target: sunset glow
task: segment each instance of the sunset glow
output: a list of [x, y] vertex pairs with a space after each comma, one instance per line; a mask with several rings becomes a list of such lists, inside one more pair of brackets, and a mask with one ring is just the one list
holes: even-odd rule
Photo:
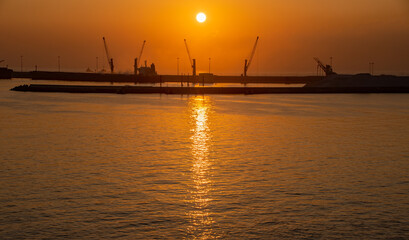
[[[201, 3], [183, 0], [171, 3], [163, 0], [142, 2], [125, 0], [110, 2], [106, 0], [85, 2], [76, 0], [68, 1], [52, 1], [6, 0], [0, 2], [0, 25], [4, 38], [0, 38], [1, 60], [5, 59], [3, 66], [7, 65], [12, 68], [20, 68], [20, 56], [24, 56], [24, 65], [26, 70], [33, 70], [36, 64], [40, 70], [57, 70], [57, 56], [61, 56], [61, 69], [67, 71], [83, 71], [88, 68], [94, 69], [97, 56], [99, 60], [99, 67], [108, 69], [103, 50], [102, 36], [105, 36], [109, 44], [109, 49], [118, 72], [133, 72], [133, 59], [139, 56], [141, 42], [148, 41], [141, 62], [155, 63], [159, 74], [177, 74], [176, 60], [179, 56], [180, 74], [190, 74], [191, 69], [184, 45], [183, 39], [188, 38], [192, 56], [197, 60], [198, 72], [208, 72], [208, 59], [212, 58], [212, 73], [224, 75], [241, 74], [244, 62], [251, 51], [254, 40], [258, 35], [261, 39], [249, 73], [254, 75], [271, 74], [314, 74], [316, 65], [313, 57], [318, 56], [327, 64], [333, 56], [334, 67], [338, 72], [349, 73], [358, 73], [368, 71], [368, 62], [375, 62], [375, 67], [378, 72], [395, 74], [406, 72], [409, 60], [409, 6], [406, 1], [397, 0], [385, 1], [376, 0], [348, 1], [348, 5], [342, 0], [331, 1], [313, 0], [307, 4], [296, 1], [254, 1], [250, 4], [245, 0], [229, 1], [208, 1]], [[202, 10], [205, 15], [199, 14]]]
[[198, 13], [196, 17], [197, 21], [201, 23], [205, 22], [207, 17], [206, 16], [204, 13]]

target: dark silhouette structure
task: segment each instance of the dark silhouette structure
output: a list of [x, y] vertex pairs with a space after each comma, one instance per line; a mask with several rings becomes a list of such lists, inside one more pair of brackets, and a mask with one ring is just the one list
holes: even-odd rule
[[111, 58], [109, 53], [107, 44], [104, 36], [103, 38], [104, 46], [106, 54], [107, 60], [108, 60], [108, 64], [110, 68], [111, 73], [115, 72], [114, 71], [114, 63], [113, 58]]
[[193, 77], [196, 77], [196, 59], [192, 59], [190, 53], [187, 43], [186, 39], [184, 39], [185, 45], [188, 55], [192, 69], [192, 73]]
[[325, 65], [316, 57], [313, 59], [317, 62], [318, 66], [317, 64], [317, 69], [320, 68], [325, 72], [326, 76], [336, 75], [336, 74], [333, 70], [332, 66], [330, 65]]
[[249, 60], [245, 59], [244, 69], [244, 73], [243, 76], [245, 77], [247, 76], [247, 72], [252, 62], [253, 57], [254, 57], [258, 42], [259, 38], [259, 36], [257, 36], [257, 38], [252, 50], [252, 51], [250, 55]]

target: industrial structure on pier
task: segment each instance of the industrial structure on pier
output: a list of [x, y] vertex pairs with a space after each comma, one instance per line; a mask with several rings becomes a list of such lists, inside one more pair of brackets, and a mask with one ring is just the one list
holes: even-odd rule
[[[146, 43], [146, 40], [144, 40], [138, 57], [134, 59], [134, 75], [145, 76], [157, 76], [156, 66], [153, 62], [149, 67], [146, 60], [142, 66], [141, 62], [142, 56]], [[242, 76], [247, 77], [247, 73], [256, 52], [257, 45], [259, 40], [259, 36], [257, 36], [256, 40], [250, 55], [248, 59], [245, 59], [244, 64], [244, 70]], [[184, 39], [185, 48], [188, 56], [193, 78], [197, 77], [197, 63], [195, 58], [192, 58], [186, 39]], [[111, 57], [105, 37], [103, 37], [103, 41], [106, 57], [110, 70], [111, 74], [114, 73], [114, 59]], [[210, 64], [209, 67], [209, 73], [202, 73], [198, 75], [203, 78], [208, 78], [206, 79], [212, 78], [213, 74], [210, 73]]]
[[[210, 57], [209, 60], [209, 71], [205, 73], [198, 73], [196, 58], [193, 58], [186, 39], [184, 39], [184, 43], [188, 58], [191, 70], [191, 75], [179, 75], [179, 60], [177, 75], [158, 75], [156, 67], [154, 63], [149, 64], [146, 60], [142, 62], [142, 59], [146, 44], [146, 40], [144, 40], [138, 55], [134, 60], [133, 68], [133, 73], [115, 73], [114, 59], [109, 50], [107, 38], [102, 37], [105, 57], [108, 64], [110, 73], [106, 73], [104, 67], [102, 71], [98, 72], [98, 58], [95, 72], [88, 68], [87, 73], [79, 72], [61, 72], [59, 68], [58, 71], [38, 71], [37, 67], [32, 71], [23, 71], [22, 56], [21, 57], [21, 71], [16, 71], [6, 68], [0, 67], [0, 79], [21, 78], [30, 78], [34, 80], [53, 80], [76, 81], [111, 82], [155, 83], [175, 82], [184, 83], [202, 84], [223, 83], [238, 83], [242, 84], [261, 83], [308, 84], [310, 86], [313, 84], [330, 84], [335, 85], [335, 80], [339, 86], [352, 80], [356, 82], [361, 81], [363, 87], [363, 81], [369, 82], [364, 86], [373, 84], [375, 80], [381, 82], [386, 80], [392, 82], [396, 79], [400, 81], [402, 78], [395, 76], [381, 75], [378, 77], [373, 75], [373, 63], [370, 63], [371, 69], [370, 73], [352, 75], [338, 74], [333, 70], [332, 59], [330, 64], [325, 64], [317, 57], [312, 58], [317, 62], [317, 75], [312, 76], [248, 76], [248, 72], [255, 55], [260, 38], [258, 35], [248, 57], [244, 59], [244, 67], [241, 75], [231, 76], [220, 76], [212, 74], [210, 70]], [[0, 59], [0, 66], [6, 61]]]
[[[146, 42], [146, 40], [144, 40], [140, 53], [138, 58], [135, 58], [134, 63], [134, 73], [135, 75], [148, 76], [153, 76], [157, 75], [156, 68], [154, 63], [151, 64], [149, 68], [147, 65], [147, 61], [145, 61], [145, 65], [144, 66], [140, 66], [140, 62], [143, 52]], [[105, 37], [103, 37], [103, 40], [105, 52], [109, 67], [110, 67], [111, 74], [114, 73], [114, 61], [109, 52], [107, 44]]]

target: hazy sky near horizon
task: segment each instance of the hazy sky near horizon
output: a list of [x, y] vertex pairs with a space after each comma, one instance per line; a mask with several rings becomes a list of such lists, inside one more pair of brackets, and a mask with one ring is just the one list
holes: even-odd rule
[[[0, 60], [5, 59], [8, 66], [16, 70], [20, 70], [20, 56], [23, 56], [24, 70], [33, 70], [36, 64], [40, 70], [57, 70], [57, 56], [61, 56], [61, 70], [72, 71], [83, 71], [87, 68], [96, 69], [96, 56], [99, 60], [99, 68], [107, 64], [103, 48], [102, 37], [106, 37], [109, 49], [118, 71], [133, 71], [133, 58], [138, 57], [143, 40], [147, 41], [142, 60], [155, 63], [159, 74], [175, 74], [177, 70], [177, 58], [180, 57], [180, 72], [187, 74], [190, 70], [183, 39], [187, 39], [192, 57], [197, 59], [199, 72], [207, 72], [210, 57], [212, 72], [222, 75], [242, 73], [244, 61], [249, 56], [256, 37], [261, 36], [254, 62], [249, 71], [249, 75], [277, 74], [314, 74], [316, 65], [312, 57], [318, 56], [323, 61], [329, 63], [329, 58], [333, 57], [335, 71], [341, 73], [369, 72], [369, 62], [375, 62], [375, 73], [409, 74], [409, 0], [288, 0], [284, 1], [272, 0], [213, 0], [199, 1], [177, 0], [173, 1], [163, 0], [140, 1], [134, 0], [0, 0]], [[205, 23], [198, 23], [195, 19], [197, 12], [203, 12], [209, 17]]]

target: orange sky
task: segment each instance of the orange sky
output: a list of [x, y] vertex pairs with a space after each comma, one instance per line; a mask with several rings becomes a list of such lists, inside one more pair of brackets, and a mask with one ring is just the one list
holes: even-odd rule
[[[249, 70], [249, 75], [292, 75], [315, 74], [315, 63], [312, 58], [316, 56], [328, 63], [333, 56], [335, 72], [348, 73], [368, 72], [370, 61], [375, 62], [375, 74], [409, 74], [409, 0], [288, 0], [284, 1], [272, 0], [217, 0], [197, 1], [177, 0], [173, 1], [163, 0], [138, 1], [132, 0], [0, 0], [0, 60], [5, 59], [8, 66], [16, 70], [20, 70], [20, 56], [23, 55], [24, 70], [33, 70], [36, 64], [40, 70], [57, 70], [57, 57], [61, 55], [61, 68], [66, 71], [84, 71], [88, 67], [95, 69], [96, 57], [99, 57], [99, 66], [107, 65], [103, 50], [102, 37], [106, 38], [118, 72], [132, 71], [134, 58], [138, 56], [143, 40], [148, 40], [142, 59], [155, 63], [159, 74], [176, 74], [177, 58], [180, 57], [180, 71], [187, 74], [190, 70], [183, 40], [187, 38], [192, 57], [197, 59], [199, 72], [208, 71], [208, 58], [212, 59], [212, 72], [221, 75], [241, 74], [245, 58], [249, 56], [256, 37], [260, 35], [260, 41], [253, 64]], [[195, 15], [201, 11], [207, 14], [208, 20], [202, 24], [196, 22]]]

